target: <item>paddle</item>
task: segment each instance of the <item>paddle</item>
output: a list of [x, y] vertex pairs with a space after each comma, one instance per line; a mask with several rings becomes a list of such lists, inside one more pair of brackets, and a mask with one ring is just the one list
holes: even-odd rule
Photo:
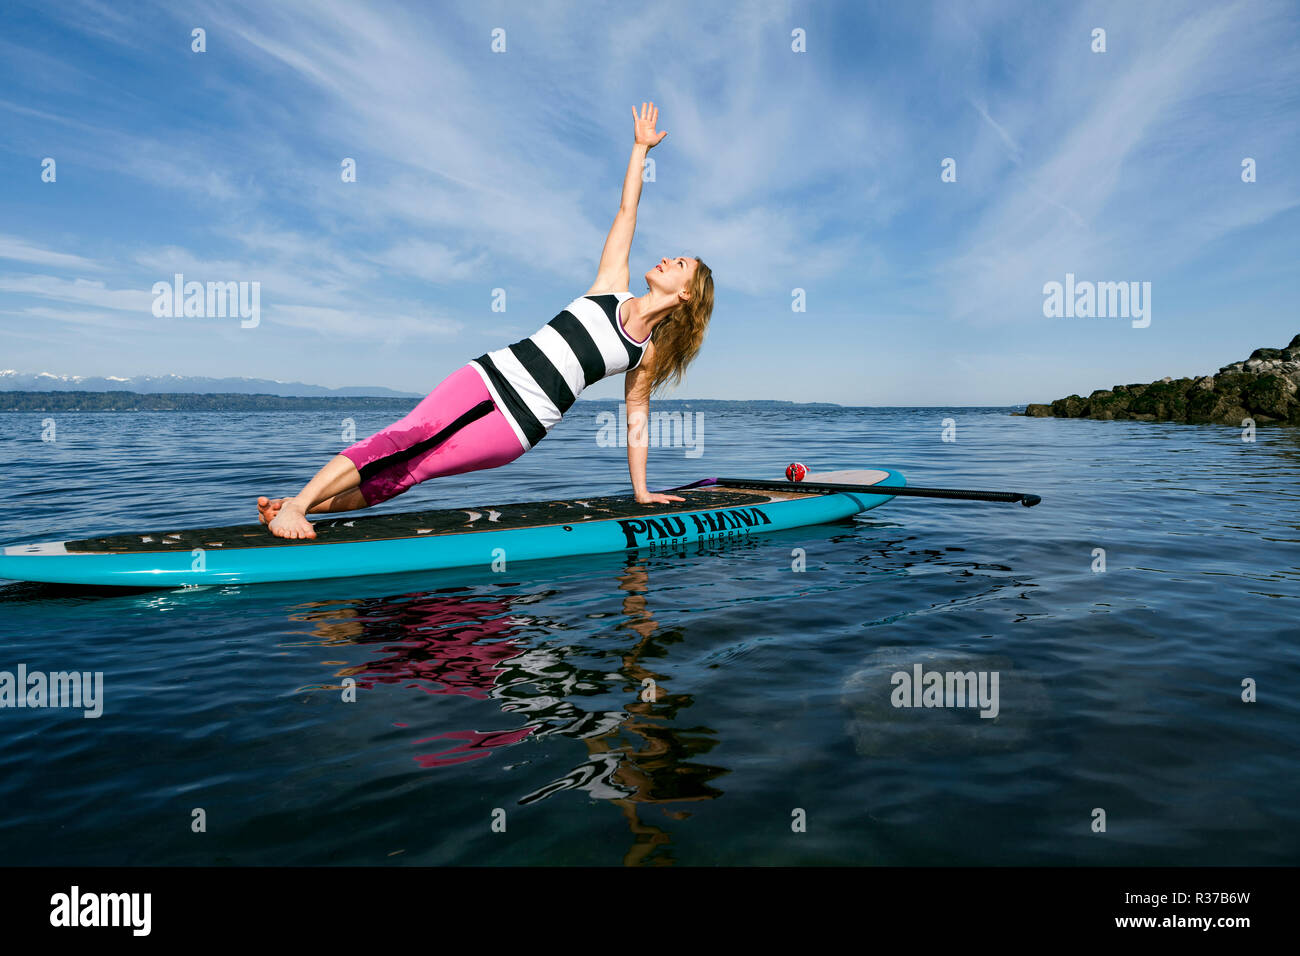
[[890, 486], [803, 482], [771, 481], [752, 479], [720, 478], [715, 479], [716, 484], [730, 487], [797, 492], [828, 493], [843, 492], [917, 497], [975, 500], [1012, 503], [1017, 502], [1028, 508], [1040, 503], [1041, 497], [1033, 494], [1013, 492]]

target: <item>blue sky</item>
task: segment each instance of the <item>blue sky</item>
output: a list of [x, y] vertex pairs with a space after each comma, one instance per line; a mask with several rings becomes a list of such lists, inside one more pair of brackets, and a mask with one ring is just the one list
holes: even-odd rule
[[[470, 358], [528, 335], [590, 286], [631, 147], [631, 105], [653, 98], [668, 136], [653, 152], [657, 181], [645, 185], [632, 257], [632, 292], [645, 292], [642, 275], [660, 256], [699, 255], [715, 270], [716, 306], [706, 347], [674, 397], [783, 399], [877, 405], [1016, 404], [1171, 374], [1203, 373], [1300, 332], [1295, 283], [1300, 276], [1300, 9], [1293, 3], [712, 3], [538, 2], [10, 3], [0, 21], [0, 368], [84, 375], [176, 374], [261, 377], [329, 385], [384, 385], [423, 393]], [[260, 281], [262, 323], [246, 330], [234, 319], [154, 318], [151, 286], [178, 272], [198, 281]], [[1043, 283], [1079, 280], [1151, 282], [1151, 326], [1139, 329], [1123, 318], [1044, 318]], [[619, 397], [621, 381], [607, 379], [586, 395]], [[206, 29], [207, 53], [190, 52], [192, 28]], [[357, 160], [358, 182], [341, 182], [342, 158]], [[807, 312], [790, 311], [792, 289], [806, 289]], [[57, 160], [57, 182], [41, 182], [43, 158]], [[956, 159], [957, 182], [940, 182], [944, 158]], [[1257, 182], [1241, 182], [1243, 158], [1256, 160]], [[807, 53], [791, 51], [793, 29], [806, 30]], [[491, 52], [493, 29], [505, 29], [506, 53]], [[1093, 29], [1106, 30], [1106, 53], [1091, 51]], [[495, 288], [506, 289], [507, 312], [491, 311]]]

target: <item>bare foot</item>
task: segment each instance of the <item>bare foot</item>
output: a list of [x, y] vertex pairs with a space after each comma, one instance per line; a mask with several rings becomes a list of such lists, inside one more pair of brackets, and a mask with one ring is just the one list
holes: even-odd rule
[[296, 539], [308, 539], [317, 537], [312, 524], [307, 518], [301, 506], [291, 500], [283, 500], [277, 515], [269, 521], [268, 528], [273, 534], [280, 537]]
[[269, 499], [265, 496], [260, 496], [257, 502], [260, 523], [267, 524], [276, 517], [285, 499]]

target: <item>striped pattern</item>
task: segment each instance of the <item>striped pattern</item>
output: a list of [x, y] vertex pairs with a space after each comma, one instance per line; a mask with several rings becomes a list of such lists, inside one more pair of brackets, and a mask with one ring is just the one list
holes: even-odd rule
[[579, 297], [530, 338], [481, 356], [470, 363], [480, 372], [489, 390], [527, 450], [541, 440], [571, 406], [583, 389], [606, 377], [635, 368], [643, 357], [645, 343], [637, 343], [622, 328], [618, 315], [620, 305], [633, 296], [629, 291]]

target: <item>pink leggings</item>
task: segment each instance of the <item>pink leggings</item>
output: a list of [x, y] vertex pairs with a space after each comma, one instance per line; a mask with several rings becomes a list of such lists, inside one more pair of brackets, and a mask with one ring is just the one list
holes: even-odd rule
[[502, 412], [497, 407], [478, 372], [468, 364], [449, 375], [405, 417], [340, 453], [354, 462], [362, 477], [360, 492], [369, 506], [404, 493], [416, 484], [431, 478], [493, 468], [509, 463], [526, 451]]

